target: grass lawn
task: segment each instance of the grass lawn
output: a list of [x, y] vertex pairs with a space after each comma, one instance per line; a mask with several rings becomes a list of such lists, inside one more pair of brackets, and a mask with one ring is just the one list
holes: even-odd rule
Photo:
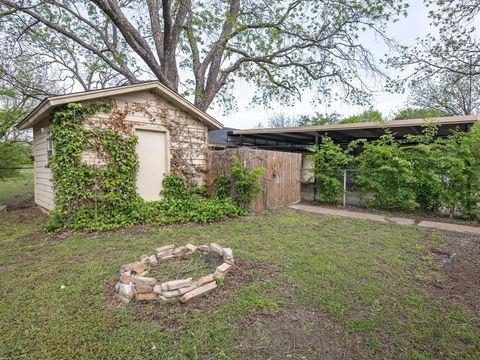
[[[211, 225], [137, 229], [120, 232], [95, 234], [64, 233], [54, 237], [41, 231], [46, 218], [33, 208], [0, 213], [0, 359], [281, 359], [339, 359], [372, 358], [431, 359], [448, 358], [478, 359], [480, 355], [480, 322], [478, 313], [430, 291], [430, 284], [446, 282], [442, 270], [430, 248], [441, 249], [448, 245], [448, 235], [429, 232], [413, 227], [324, 216], [290, 210], [282, 210]], [[173, 243], [178, 245], [210, 243], [215, 242], [233, 249], [237, 267], [219, 289], [196, 303], [170, 306], [134, 303], [124, 306], [113, 299], [113, 289], [121, 265], [136, 260], [142, 253], [151, 254], [156, 247]], [[469, 241], [480, 241], [470, 236]]]
[[0, 180], [0, 205], [19, 205], [27, 203], [33, 203], [34, 195], [34, 190], [33, 169], [27, 169], [21, 170], [18, 176], [12, 177], [5, 180], [4, 181]]

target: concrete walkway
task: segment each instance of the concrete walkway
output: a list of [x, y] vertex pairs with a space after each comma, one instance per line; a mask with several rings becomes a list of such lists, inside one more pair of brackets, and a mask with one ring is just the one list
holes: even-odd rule
[[401, 225], [415, 225], [426, 228], [431, 228], [440, 230], [458, 232], [477, 235], [480, 235], [480, 227], [463, 225], [451, 223], [428, 221], [417, 221], [411, 218], [399, 217], [391, 217], [363, 212], [351, 211], [313, 205], [303, 204], [295, 204], [288, 207], [293, 209], [317, 213], [321, 214], [338, 216], [359, 219], [363, 219], [381, 222], [392, 222]]

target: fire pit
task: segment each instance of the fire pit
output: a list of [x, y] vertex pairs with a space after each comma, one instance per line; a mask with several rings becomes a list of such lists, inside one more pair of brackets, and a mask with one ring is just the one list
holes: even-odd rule
[[[197, 246], [190, 244], [178, 247], [171, 245], [164, 246], [157, 248], [154, 255], [142, 255], [139, 262], [123, 265], [120, 270], [120, 279], [116, 286], [116, 297], [126, 304], [133, 298], [138, 301], [153, 301], [165, 304], [171, 302], [187, 303], [210, 292], [216, 288], [219, 281], [225, 278], [234, 265], [233, 253], [230, 248], [224, 248], [214, 242], [209, 245], [203, 245]], [[163, 278], [169, 274], [159, 271], [167, 266], [168, 262], [175, 262], [184, 261], [190, 257], [190, 263], [182, 267], [173, 278]], [[194, 279], [198, 272], [198, 268], [213, 270], [207, 274]], [[189, 272], [194, 273], [189, 277], [183, 278], [181, 275]], [[207, 266], [196, 266], [200, 261], [210, 265]], [[159, 276], [151, 276], [155, 272], [159, 272]], [[194, 266], [194, 269], [188, 269], [188, 265]]]

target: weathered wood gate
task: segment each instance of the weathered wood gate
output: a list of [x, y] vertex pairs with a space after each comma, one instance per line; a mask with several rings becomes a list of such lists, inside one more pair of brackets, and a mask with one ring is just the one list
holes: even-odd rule
[[300, 201], [301, 188], [300, 179], [302, 164], [302, 154], [285, 152], [254, 149], [241, 147], [240, 148], [221, 150], [210, 150], [207, 155], [207, 184], [211, 185], [216, 176], [223, 171], [229, 176], [232, 162], [232, 156], [237, 156], [246, 168], [256, 168], [261, 167], [265, 168], [266, 172], [259, 180], [262, 190], [257, 196], [252, 206], [253, 211], [257, 212], [267, 209], [274, 209], [280, 207], [289, 205]]

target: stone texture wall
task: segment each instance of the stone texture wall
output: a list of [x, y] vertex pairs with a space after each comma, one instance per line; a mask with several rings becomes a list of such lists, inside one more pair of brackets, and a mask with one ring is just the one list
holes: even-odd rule
[[[97, 102], [110, 102], [113, 106], [112, 113], [108, 114], [99, 113], [87, 119], [85, 126], [133, 133], [135, 127], [165, 129], [168, 133], [170, 152], [170, 171], [183, 175], [193, 187], [204, 184], [207, 163], [206, 154], [208, 147], [208, 127], [198, 119], [150, 91], [145, 91], [132, 94], [120, 95]], [[85, 162], [94, 166], [102, 166], [102, 161], [93, 151], [86, 151], [83, 156]]]

